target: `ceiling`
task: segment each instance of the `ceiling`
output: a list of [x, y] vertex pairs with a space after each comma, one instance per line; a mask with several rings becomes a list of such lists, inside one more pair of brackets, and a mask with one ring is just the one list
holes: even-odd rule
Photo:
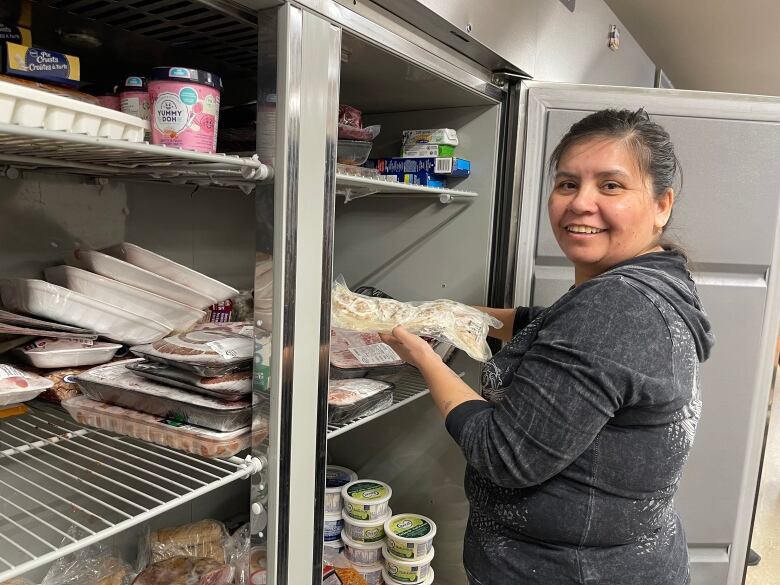
[[605, 0], [616, 15], [653, 61], [664, 70], [677, 88], [780, 96], [780, 36], [777, 25], [780, 20], [780, 1], [771, 0]]

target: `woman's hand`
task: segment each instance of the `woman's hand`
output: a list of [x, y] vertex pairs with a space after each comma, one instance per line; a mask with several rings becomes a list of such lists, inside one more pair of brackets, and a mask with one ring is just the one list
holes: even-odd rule
[[380, 333], [381, 340], [389, 345], [403, 360], [421, 370], [426, 366], [437, 361], [441, 362], [440, 356], [434, 352], [430, 345], [420, 337], [409, 332], [400, 325], [394, 328], [390, 334]]

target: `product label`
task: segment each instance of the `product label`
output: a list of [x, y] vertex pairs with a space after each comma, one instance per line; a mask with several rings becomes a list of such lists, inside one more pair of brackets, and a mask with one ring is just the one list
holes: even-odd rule
[[363, 365], [378, 365], [396, 363], [401, 359], [394, 351], [391, 347], [384, 343], [378, 343], [359, 347], [352, 347], [348, 348], [349, 352]]
[[120, 101], [120, 108], [122, 112], [131, 115], [141, 118], [148, 121], [150, 117], [150, 103], [148, 93], [140, 92], [133, 92], [128, 94], [124, 94]]
[[242, 338], [228, 338], [207, 342], [205, 345], [225, 359], [249, 358], [253, 356], [253, 341], [243, 336]]
[[369, 528], [363, 530], [363, 538], [364, 542], [369, 543], [376, 542], [382, 540], [385, 536], [383, 528], [379, 527], [380, 528]]
[[414, 555], [414, 544], [407, 544], [403, 542], [393, 540], [392, 538], [388, 537], [386, 541], [387, 551], [400, 558], [411, 559]]
[[352, 480], [350, 474], [343, 470], [330, 467], [328, 467], [326, 473], [326, 487], [331, 488], [343, 486]]
[[158, 96], [154, 106], [155, 110], [155, 125], [161, 132], [171, 137], [175, 137], [188, 126], [190, 121], [188, 108], [181, 100], [177, 94], [170, 92], [164, 92]]
[[407, 568], [399, 566], [391, 562], [387, 562], [387, 571], [392, 576], [395, 581], [403, 583], [418, 583], [424, 580], [427, 574], [427, 567], [419, 566]]
[[370, 516], [368, 510], [368, 506], [357, 505], [349, 503], [345, 503], [344, 508], [348, 515], [353, 518], [364, 521], [369, 520]]
[[0, 379], [3, 379], [15, 377], [27, 378], [28, 377], [25, 372], [6, 364], [0, 364]]
[[169, 76], [172, 77], [182, 78], [186, 79], [190, 79], [190, 70], [186, 68], [169, 68]]
[[239, 335], [245, 336], [248, 337], [253, 337], [254, 335], [254, 328], [252, 325], [248, 325], [241, 328], [240, 332], [239, 330]]
[[139, 88], [143, 87], [143, 79], [140, 77], [132, 76], [134, 77], [128, 77], [126, 80], [125, 85], [129, 87], [139, 87]]
[[419, 538], [428, 535], [432, 529], [431, 524], [425, 519], [415, 516], [403, 516], [393, 520], [390, 524], [390, 529], [394, 534], [404, 538]]
[[56, 72], [67, 79], [70, 75], [70, 66], [67, 60], [61, 60], [60, 57], [44, 50], [32, 48], [27, 51], [25, 62], [25, 70], [32, 72], [40, 71], [45, 72]]
[[374, 482], [357, 482], [350, 486], [347, 491], [348, 495], [355, 499], [363, 501], [373, 501], [385, 498], [389, 495], [387, 487], [381, 484]]

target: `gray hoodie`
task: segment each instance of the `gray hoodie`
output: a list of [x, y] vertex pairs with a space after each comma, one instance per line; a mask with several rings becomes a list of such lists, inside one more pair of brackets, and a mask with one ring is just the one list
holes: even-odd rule
[[470, 401], [454, 409], [447, 418], [447, 429], [460, 445], [467, 461], [466, 488], [471, 508], [463, 559], [472, 583], [483, 585], [518, 583], [525, 585], [587, 584], [592, 585], [682, 585], [689, 582], [685, 539], [672, 502], [695, 432], [701, 410], [697, 365], [708, 358], [714, 339], [682, 254], [667, 251], [636, 257], [569, 291], [549, 308], [519, 308], [515, 336], [483, 369], [483, 392], [488, 401]]

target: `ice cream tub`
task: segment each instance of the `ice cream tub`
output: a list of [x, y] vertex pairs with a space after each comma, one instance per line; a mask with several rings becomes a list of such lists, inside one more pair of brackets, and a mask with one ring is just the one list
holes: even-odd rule
[[147, 85], [152, 109], [151, 114], [152, 143], [166, 146], [207, 153], [215, 153], [216, 146], [220, 99], [222, 83], [219, 77], [209, 72], [181, 67], [157, 67], [153, 69]]
[[425, 558], [433, 549], [433, 540], [436, 534], [436, 524], [429, 518], [416, 514], [407, 513], [393, 516], [385, 522], [384, 528], [387, 544], [387, 550], [397, 558], [411, 560]]
[[353, 518], [346, 513], [346, 511], [342, 511], [342, 516], [344, 520], [344, 531], [353, 541], [361, 543], [370, 543], [383, 541], [385, 537], [384, 524], [392, 515], [392, 511], [389, 507], [386, 516], [373, 520], [362, 521]]
[[342, 498], [344, 502], [344, 510], [349, 516], [358, 520], [377, 520], [385, 516], [389, 508], [389, 503], [392, 493], [391, 487], [386, 483], [375, 480], [357, 480], [349, 483], [342, 487]]
[[365, 580], [368, 585], [381, 585], [385, 582], [382, 575], [384, 568], [380, 562], [371, 566], [353, 565], [353, 567]]
[[356, 542], [349, 538], [346, 532], [343, 531], [341, 538], [346, 548], [345, 553], [347, 559], [355, 565], [371, 566], [382, 562], [382, 549], [384, 545], [383, 541], [367, 543]]
[[324, 523], [324, 541], [334, 541], [340, 539], [344, 523], [340, 513], [336, 513], [334, 514], [325, 514]]
[[145, 77], [131, 76], [126, 79], [124, 85], [119, 89], [120, 108], [123, 113], [136, 116], [144, 120], [150, 120], [150, 98]]
[[427, 555], [421, 558], [408, 560], [404, 559], [400, 559], [390, 552], [389, 552], [386, 546], [381, 550], [385, 560], [386, 571], [393, 582], [418, 585], [426, 584], [431, 562], [434, 556], [434, 550], [432, 547]]
[[[433, 585], [435, 578], [434, 569], [430, 566], [427, 577], [420, 585]], [[386, 585], [392, 585], [397, 582], [388, 574], [386, 570], [383, 570], [383, 578]]]
[[328, 465], [326, 472], [325, 505], [325, 514], [341, 514], [343, 504], [341, 494], [341, 488], [345, 485], [358, 479], [357, 474], [353, 471], [347, 468], [333, 465]]

